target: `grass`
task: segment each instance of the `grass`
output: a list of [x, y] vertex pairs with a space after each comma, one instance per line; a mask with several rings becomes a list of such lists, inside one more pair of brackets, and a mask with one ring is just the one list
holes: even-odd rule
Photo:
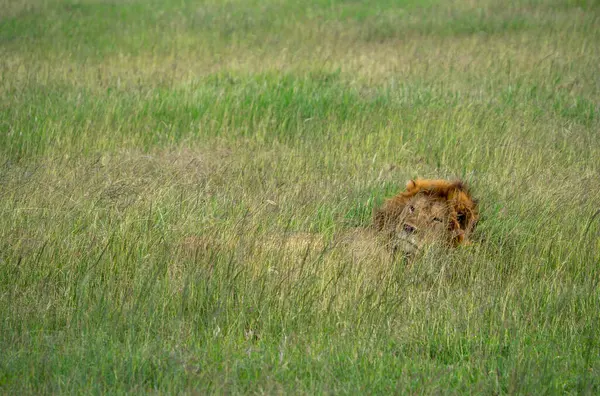
[[[136, 1], [0, 0], [0, 392], [5, 393], [413, 393], [597, 393], [600, 389], [600, 290], [600, 105], [600, 9], [596, 1], [572, 0], [517, 1], [508, 5], [495, 2], [337, 1]], [[480, 201], [482, 216], [473, 245], [452, 251], [427, 250], [416, 262], [351, 252], [334, 241], [352, 229], [369, 225], [371, 209], [413, 177], [464, 178]], [[324, 241], [286, 249], [271, 240], [309, 234]]]

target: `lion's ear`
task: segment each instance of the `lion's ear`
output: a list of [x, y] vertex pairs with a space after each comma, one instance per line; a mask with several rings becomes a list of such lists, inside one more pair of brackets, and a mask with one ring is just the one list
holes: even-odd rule
[[459, 224], [459, 226], [461, 230], [465, 230], [468, 228], [469, 224], [469, 216], [467, 212], [465, 211], [461, 211], [457, 212], [457, 220]]
[[455, 206], [456, 214], [456, 219], [459, 229], [463, 231], [465, 235], [467, 235], [472, 232], [476, 224], [478, 219], [477, 210], [474, 202], [470, 200], [467, 202], [460, 202]]
[[407, 181], [406, 186], [406, 191], [408, 191], [412, 190], [416, 188], [416, 184], [415, 180], [414, 180], [410, 179], [412, 180]]

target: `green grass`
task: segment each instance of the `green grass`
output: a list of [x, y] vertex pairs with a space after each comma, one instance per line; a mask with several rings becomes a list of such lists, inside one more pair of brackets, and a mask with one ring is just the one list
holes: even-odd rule
[[[600, 93], [600, 9], [598, 1], [549, 0], [512, 2], [372, 1], [132, 1], [0, 0], [0, 392], [5, 393], [382, 393], [599, 393], [600, 385]], [[369, 226], [371, 209], [413, 177], [463, 178], [480, 201], [482, 217], [472, 245], [447, 252], [430, 249], [413, 263], [352, 253], [334, 241], [355, 227]], [[278, 248], [276, 236], [314, 235], [327, 242], [298, 249]]]

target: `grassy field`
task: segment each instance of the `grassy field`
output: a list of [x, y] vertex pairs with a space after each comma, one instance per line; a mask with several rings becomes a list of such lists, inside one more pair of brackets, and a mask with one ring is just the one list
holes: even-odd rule
[[[262, 0], [199, 1], [185, 0], [0, 0], [0, 392], [5, 394], [78, 393], [372, 393], [599, 393], [600, 385], [600, 3], [594, 0], [447, 1], [385, 0]], [[353, 252], [334, 241], [352, 228], [369, 226], [372, 208], [414, 177], [465, 179], [479, 200], [482, 214], [473, 245], [452, 251], [428, 250], [414, 262]], [[309, 242], [294, 246], [286, 241], [305, 235]]]

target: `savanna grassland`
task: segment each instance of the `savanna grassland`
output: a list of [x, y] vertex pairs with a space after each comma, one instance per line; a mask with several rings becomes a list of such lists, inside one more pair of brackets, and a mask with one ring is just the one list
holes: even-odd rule
[[[5, 394], [78, 393], [406, 393], [599, 393], [600, 385], [600, 3], [593, 0], [499, 1], [327, 0], [202, 1], [0, 0], [0, 391]], [[369, 225], [372, 208], [415, 177], [464, 179], [479, 199], [482, 217], [471, 245], [451, 251], [429, 249], [414, 261], [353, 252], [335, 240], [350, 230]]]

